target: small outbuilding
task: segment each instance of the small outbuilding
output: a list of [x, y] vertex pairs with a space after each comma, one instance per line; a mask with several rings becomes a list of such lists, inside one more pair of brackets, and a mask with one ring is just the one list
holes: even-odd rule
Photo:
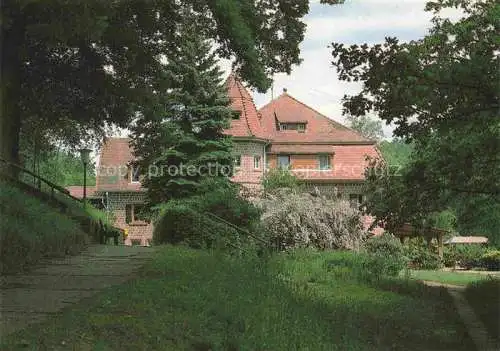
[[455, 236], [443, 242], [445, 245], [464, 244], [487, 244], [488, 242], [488, 238], [483, 236]]

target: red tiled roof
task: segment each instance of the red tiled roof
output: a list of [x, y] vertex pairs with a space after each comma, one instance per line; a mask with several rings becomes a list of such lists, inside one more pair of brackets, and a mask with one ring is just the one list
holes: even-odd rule
[[[83, 198], [83, 186], [67, 186], [66, 189], [71, 193], [69, 194], [77, 198]], [[94, 186], [87, 186], [87, 197], [92, 197], [94, 196], [96, 191], [96, 187]]]
[[240, 112], [240, 119], [232, 119], [230, 128], [224, 131], [225, 133], [233, 136], [234, 137], [252, 137], [265, 139], [266, 135], [261, 127], [260, 118], [254, 103], [253, 99], [248, 91], [234, 73], [231, 73], [226, 82], [226, 84], [228, 91], [228, 95], [231, 100], [231, 108], [236, 111]]
[[334, 145], [310, 144], [271, 144], [267, 151], [268, 153], [273, 154], [310, 154], [319, 153], [334, 154]]
[[98, 173], [97, 180], [97, 191], [138, 191], [142, 189], [140, 183], [131, 183], [127, 172], [130, 162], [134, 160], [132, 149], [129, 144], [130, 140], [129, 138], [107, 138], [101, 147]]
[[[334, 154], [331, 170], [305, 169], [307, 170], [292, 170], [297, 177], [308, 180], [328, 180], [332, 181], [339, 180], [344, 180], [360, 181], [364, 180], [364, 173], [368, 163], [366, 156], [374, 157], [379, 157], [378, 151], [374, 145], [332, 145], [334, 146], [329, 146]], [[304, 148], [304, 152], [309, 146], [312, 150], [319, 145], [300, 145]], [[328, 145], [321, 145], [322, 148]], [[315, 151], [311, 151], [313, 154]]]
[[[318, 142], [343, 143], [347, 142], [354, 143], [358, 142], [363, 143], [370, 143], [370, 140], [363, 137], [354, 131], [338, 123], [292, 97], [288, 93], [283, 93], [282, 95], [260, 109], [262, 126], [269, 138], [276, 142], [306, 142], [313, 143]], [[280, 122], [289, 122], [302, 123], [307, 122], [306, 130], [302, 133], [295, 131], [279, 131], [276, 127], [276, 119]]]

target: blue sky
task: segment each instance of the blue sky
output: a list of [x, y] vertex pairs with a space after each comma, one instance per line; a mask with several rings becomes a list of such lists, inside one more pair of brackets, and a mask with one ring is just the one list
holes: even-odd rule
[[[347, 83], [338, 81], [335, 69], [331, 65], [331, 53], [328, 47], [333, 41], [348, 44], [376, 43], [383, 42], [386, 36], [394, 36], [404, 41], [422, 38], [431, 26], [431, 14], [424, 11], [426, 0], [345, 0], [344, 4], [335, 6], [321, 5], [318, 0], [311, 0], [310, 12], [305, 18], [307, 28], [305, 39], [301, 45], [302, 64], [294, 68], [291, 75], [281, 74], [275, 75], [274, 93], [275, 97], [281, 93], [283, 88], [287, 88], [289, 94], [320, 111], [329, 117], [340, 122], [345, 122], [342, 116], [341, 99], [344, 94], [352, 94], [358, 92], [361, 86], [357, 83]], [[259, 108], [271, 100], [271, 91], [266, 94], [260, 94], [254, 93], [255, 102]], [[387, 137], [391, 136], [392, 128], [384, 125], [384, 131]], [[450, 10], [449, 14], [454, 15]]]

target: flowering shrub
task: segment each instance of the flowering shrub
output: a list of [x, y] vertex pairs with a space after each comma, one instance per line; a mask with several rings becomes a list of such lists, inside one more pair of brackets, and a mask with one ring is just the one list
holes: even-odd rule
[[260, 204], [263, 210], [262, 223], [271, 244], [281, 250], [302, 247], [314, 247], [320, 249], [358, 249], [367, 236], [362, 224], [359, 210], [351, 208], [347, 202], [330, 200], [309, 194], [296, 192], [287, 189], [283, 189], [264, 199]]

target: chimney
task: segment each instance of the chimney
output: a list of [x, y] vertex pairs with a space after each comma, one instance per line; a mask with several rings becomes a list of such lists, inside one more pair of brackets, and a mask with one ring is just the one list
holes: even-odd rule
[[283, 93], [287, 93], [287, 88], [283, 88]]

